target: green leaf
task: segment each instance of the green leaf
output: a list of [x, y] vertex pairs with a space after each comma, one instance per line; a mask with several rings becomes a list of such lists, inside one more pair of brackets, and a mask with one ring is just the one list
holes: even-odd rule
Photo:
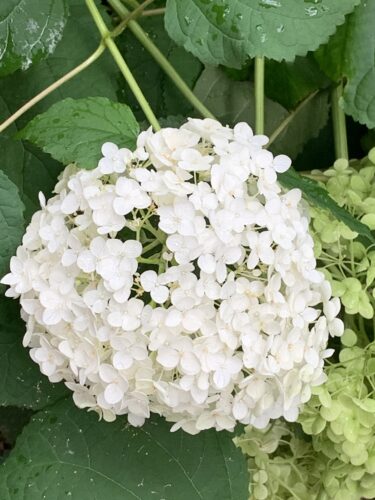
[[327, 191], [314, 180], [306, 177], [302, 176], [292, 169], [290, 169], [286, 172], [278, 175], [278, 179], [283, 186], [289, 189], [298, 188], [301, 190], [309, 202], [321, 208], [328, 210], [335, 217], [344, 223], [353, 231], [360, 235], [372, 244], [375, 243], [375, 237], [366, 225], [363, 224], [354, 217], [345, 209], [337, 204], [330, 196]]
[[329, 115], [329, 93], [324, 92], [313, 93], [300, 103], [295, 110], [290, 111], [289, 115], [278, 125], [278, 130], [283, 129], [268, 148], [275, 154], [286, 154], [293, 159], [300, 153], [307, 142], [316, 137], [328, 121]]
[[39, 409], [56, 401], [67, 393], [67, 389], [61, 384], [51, 384], [46, 377], [40, 373], [39, 368], [29, 357], [28, 350], [22, 346], [22, 338], [26, 330], [25, 323], [19, 318], [19, 305], [16, 301], [2, 297], [0, 297], [0, 406], [12, 405], [34, 409]]
[[[125, 30], [118, 40], [119, 47], [136, 79], [157, 117], [166, 117], [170, 115], [189, 115], [193, 109], [191, 105], [184, 97], [150, 54], [129, 30]], [[155, 44], [168, 59], [189, 87], [193, 87], [202, 69], [202, 65], [198, 59], [175, 44], [170, 38], [165, 30], [162, 16], [141, 18], [140, 23]], [[121, 88], [119, 95], [124, 102], [128, 103], [139, 120], [144, 120], [144, 115], [132, 93], [122, 77], [119, 80]]]
[[371, 128], [375, 128], [375, 101], [374, 97], [375, 79], [375, 61], [374, 57], [375, 49], [375, 2], [363, 1], [348, 18], [345, 24], [339, 28], [328, 44], [320, 49], [316, 55], [321, 67], [332, 80], [338, 81], [343, 78], [347, 79], [343, 99], [343, 105], [345, 112], [361, 123]]
[[316, 49], [320, 44], [325, 43], [334, 32], [337, 26], [343, 23], [346, 16], [361, 0], [327, 0], [323, 2], [291, 0], [168, 0], [165, 20], [167, 31], [176, 42], [204, 62], [210, 64], [222, 64], [233, 67], [240, 67], [248, 57], [262, 56], [277, 60], [293, 60], [296, 55], [305, 55], [308, 51]]
[[0, 233], [1, 237], [0, 242], [0, 277], [4, 275], [8, 268], [10, 258], [14, 253], [21, 240], [24, 229], [24, 223], [23, 214], [24, 206], [20, 198], [18, 190], [15, 184], [0, 170]]
[[29, 421], [33, 413], [32, 411], [27, 409], [21, 408], [14, 406], [9, 406], [5, 407], [0, 407], [0, 433], [1, 437], [5, 440], [8, 445], [14, 445], [16, 438], [21, 432], [23, 428]]
[[79, 167], [90, 169], [95, 168], [101, 156], [101, 147], [104, 142], [111, 141], [122, 147], [134, 148], [139, 131], [139, 127], [129, 107], [124, 104], [114, 102], [102, 97], [90, 97], [85, 99], [65, 99], [55, 104], [46, 112], [35, 117], [23, 130], [19, 132], [18, 137], [26, 139], [42, 148], [45, 152], [50, 153], [53, 158], [65, 164], [75, 162]]
[[[303, 104], [295, 111], [289, 112], [278, 103], [266, 98], [265, 103], [265, 133], [270, 136], [282, 124], [288, 122], [288, 125], [272, 144], [270, 149], [274, 152], [286, 154], [293, 158], [300, 152], [306, 142], [317, 135], [328, 119], [328, 96], [323, 93], [315, 96], [310, 100]], [[243, 120], [253, 126], [255, 122], [255, 104], [253, 83], [233, 81], [222, 69], [208, 66], [202, 73], [194, 89], [195, 93], [213, 113], [216, 117], [226, 124], [232, 125]]]
[[[25, 207], [24, 217], [27, 223], [35, 211], [40, 208], [38, 197], [38, 193], [42, 191], [48, 199], [57, 181], [57, 177], [63, 167], [60, 164], [34, 146], [12, 138], [18, 129], [13, 124], [6, 132], [0, 135], [0, 149], [2, 152], [1, 169], [18, 188]], [[0, 96], [0, 121], [9, 115], [9, 110]]]
[[53, 53], [57, 44], [61, 39], [67, 16], [67, 6], [65, 0], [3, 0], [0, 4], [0, 76], [11, 73], [20, 68], [25, 70], [32, 64]]
[[[69, 6], [70, 14], [64, 31], [64, 35], [53, 54], [46, 59], [33, 66], [28, 71], [19, 71], [0, 80], [0, 94], [9, 108], [9, 114], [13, 113], [26, 102], [83, 61], [96, 49], [99, 43], [99, 37], [96, 33], [96, 27], [84, 2], [80, 0], [69, 0]], [[66, 97], [79, 98], [99, 95], [117, 101], [118, 79], [119, 72], [110, 55], [106, 50], [97, 61], [46, 97], [17, 120], [17, 124], [20, 129], [30, 121], [32, 117], [45, 111], [54, 103]], [[102, 6], [101, 13], [109, 25], [109, 20], [105, 10]]]
[[[207, 66], [202, 73], [197, 82], [194, 91], [197, 96], [223, 124], [228, 124], [232, 126], [237, 123], [243, 121], [247, 122], [252, 126], [255, 120], [254, 91], [253, 83], [249, 82], [235, 81], [228, 77], [226, 73], [220, 68], [211, 66]], [[266, 134], [270, 134], [279, 124], [280, 122], [288, 116], [288, 111], [279, 104], [266, 98], [265, 103], [265, 122]]]
[[127, 426], [121, 418], [112, 423], [99, 422], [96, 414], [77, 409], [67, 400], [36, 415], [18, 439], [16, 446], [2, 468], [0, 475], [0, 497], [4, 500], [40, 500], [44, 497], [49, 500], [68, 498], [76, 500], [110, 499], [115, 500], [152, 500], [156, 499], [173, 500], [246, 500], [248, 496], [248, 479], [246, 459], [233, 443], [231, 434], [225, 432], [207, 431], [193, 437], [181, 431], [170, 433], [170, 425], [157, 416], [140, 428]]
[[272, 60], [267, 60], [265, 70], [265, 94], [271, 99], [279, 103], [287, 109], [291, 110], [296, 107], [299, 103], [315, 91], [325, 87], [329, 84], [329, 80], [320, 69], [315, 59], [308, 54], [306, 57], [298, 57], [292, 62], [283, 61], [279, 62]]

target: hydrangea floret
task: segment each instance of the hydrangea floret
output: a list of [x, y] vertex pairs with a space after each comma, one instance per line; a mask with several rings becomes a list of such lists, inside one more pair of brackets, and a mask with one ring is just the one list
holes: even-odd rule
[[[332, 285], [333, 293], [342, 300], [346, 328], [341, 338], [341, 345], [337, 345], [336, 339], [331, 340], [337, 350], [333, 362], [328, 360], [325, 369], [328, 378], [324, 384], [312, 388], [312, 397], [304, 406], [299, 416], [297, 424], [290, 424], [280, 418], [261, 430], [249, 425], [241, 437], [236, 438], [236, 442], [247, 456], [251, 479], [250, 500], [263, 500], [269, 498], [288, 499], [293, 498], [317, 500], [350, 500], [375, 497], [375, 343], [374, 339], [375, 273], [375, 255], [374, 246], [362, 240], [342, 222], [326, 211], [310, 206], [311, 220], [310, 224], [315, 243], [315, 253], [318, 259], [318, 265]], [[361, 160], [337, 160], [332, 167], [324, 172], [324, 185], [333, 199], [369, 227], [374, 230], [375, 202], [375, 148], [365, 158]]]
[[27, 328], [24, 341], [33, 359], [51, 382], [65, 381], [78, 407], [95, 410], [108, 422], [125, 413], [131, 425], [140, 426], [154, 411], [174, 423], [172, 430], [180, 428], [193, 434], [208, 428], [233, 430], [237, 422], [263, 428], [273, 419], [297, 420], [300, 405], [310, 399], [312, 387], [325, 382], [324, 360], [334, 352], [327, 348], [328, 335], [342, 335], [344, 325], [337, 317], [340, 307], [339, 298], [331, 298], [331, 286], [316, 266], [308, 215], [298, 188], [285, 193], [277, 181], [277, 174], [290, 168], [290, 159], [284, 155], [273, 156], [266, 148], [267, 136], [255, 135], [246, 123], [238, 123], [232, 130], [211, 119], [191, 119], [179, 128], [165, 128], [153, 134], [151, 129], [140, 134], [134, 152], [106, 142], [102, 148], [103, 157], [94, 170], [87, 171], [70, 164], [63, 172], [50, 200], [40, 196], [41, 210], [35, 213], [15, 257], [11, 261], [11, 271], [1, 281], [9, 286], [7, 296], [19, 298]]

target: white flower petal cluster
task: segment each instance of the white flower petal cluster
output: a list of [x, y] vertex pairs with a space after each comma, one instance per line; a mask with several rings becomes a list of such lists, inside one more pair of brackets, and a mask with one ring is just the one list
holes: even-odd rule
[[11, 261], [11, 272], [3, 278], [9, 297], [19, 297], [27, 329], [23, 344], [30, 347], [31, 357], [52, 382], [64, 381], [72, 391], [76, 406], [95, 410], [108, 422], [125, 413], [132, 425], [142, 425], [153, 411], [192, 434], [208, 428], [232, 430], [237, 422], [261, 428], [281, 415], [291, 422], [297, 418], [300, 405], [310, 398], [310, 388], [324, 382], [323, 359], [333, 353], [326, 348], [329, 334], [340, 335], [344, 327], [337, 317], [340, 306], [338, 299], [332, 299], [329, 285], [317, 268], [300, 190], [283, 191], [277, 181], [277, 173], [289, 169], [290, 161], [285, 155], [274, 156], [262, 147], [268, 142], [266, 136], [254, 136], [250, 127], [242, 122], [231, 129], [213, 120], [190, 119], [180, 128], [141, 132], [135, 152], [106, 143], [97, 168], [87, 172], [68, 165], [55, 188], [56, 195], [47, 202], [41, 197], [42, 209], [35, 213], [15, 257]]

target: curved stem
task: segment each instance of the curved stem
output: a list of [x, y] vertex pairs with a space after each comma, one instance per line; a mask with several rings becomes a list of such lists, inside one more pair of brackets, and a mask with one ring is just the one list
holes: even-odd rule
[[340, 104], [340, 100], [342, 96], [343, 92], [343, 84], [341, 83], [333, 88], [331, 95], [332, 115], [334, 135], [335, 149], [337, 159], [342, 158], [347, 159], [349, 158], [347, 141], [346, 120], [345, 113]]
[[97, 60], [104, 51], [106, 46], [102, 42], [97, 49], [84, 61], [38, 94], [26, 103], [0, 125], [0, 132], [3, 131], [27, 111], [36, 104], [59, 87], [72, 78], [78, 74]]
[[255, 85], [255, 134], [264, 134], [264, 82], [265, 64], [264, 57], [255, 57], [255, 71], [254, 75]]
[[[129, 28], [140, 42], [146, 49], [169, 77], [184, 96], [203, 117], [211, 118], [215, 119], [215, 117], [197, 97], [158, 48], [154, 44], [147, 34], [136, 21], [132, 20], [128, 24]], [[122, 4], [120, 0], [108, 0], [111, 6], [122, 19], [129, 15], [129, 10]]]
[[[4, 131], [9, 126], [27, 111], [44, 98], [65, 83], [85, 69], [98, 59], [104, 51], [106, 46], [102, 40], [99, 46], [87, 59], [57, 80], [26, 103], [0, 125], [0, 132]], [[111, 32], [112, 37], [116, 36], [122, 32], [126, 28], [129, 21], [142, 13], [144, 8], [155, 0], [146, 0], [143, 4], [138, 6], [136, 10], [131, 13], [128, 17], [124, 19], [120, 25]]]
[[130, 21], [136, 18], [143, 13], [144, 9], [149, 5], [155, 1], [156, 0], [146, 0], [141, 4], [134, 10], [127, 15], [115, 29], [111, 32], [111, 36], [114, 38], [121, 34], [128, 25]]
[[141, 107], [147, 119], [154, 129], [155, 130], [160, 130], [160, 125], [149, 104], [121, 54], [108, 29], [100, 13], [95, 4], [94, 0], [86, 0], [86, 3], [89, 10], [108, 49], [127, 82], [134, 95]]

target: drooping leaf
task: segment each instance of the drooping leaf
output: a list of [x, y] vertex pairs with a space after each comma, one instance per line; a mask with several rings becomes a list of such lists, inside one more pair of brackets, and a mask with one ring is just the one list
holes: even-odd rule
[[34, 63], [47, 56], [53, 52], [62, 35], [68, 12], [66, 0], [3, 0], [0, 4], [0, 77], [9, 74], [20, 68], [24, 70]]
[[[69, 0], [70, 15], [65, 28], [63, 37], [56, 48], [55, 52], [46, 59], [33, 66], [26, 71], [19, 71], [0, 80], [0, 95], [6, 103], [9, 109], [9, 114], [13, 113], [25, 103], [41, 91], [86, 59], [98, 46], [100, 39], [94, 23], [84, 2], [80, 0]], [[66, 97], [79, 98], [99, 95], [115, 101], [119, 86], [118, 81], [119, 72], [107, 50], [90, 66], [43, 99], [17, 120], [18, 128], [25, 126], [32, 117], [47, 110], [54, 103]], [[104, 8], [98, 6], [104, 18], [109, 25], [108, 17]]]
[[134, 148], [139, 131], [139, 127], [128, 105], [114, 102], [102, 97], [90, 97], [85, 99], [65, 99], [55, 104], [46, 112], [37, 116], [17, 135], [21, 138], [26, 139], [42, 148], [45, 152], [50, 153], [52, 157], [64, 164], [75, 162], [79, 167], [90, 169], [96, 167], [101, 155], [101, 147], [104, 142], [111, 141], [123, 147]]
[[20, 198], [17, 187], [0, 169], [0, 276], [4, 275], [8, 268], [10, 258], [14, 253], [22, 238], [24, 227], [24, 221], [23, 214], [24, 206]]
[[[7, 129], [5, 133], [0, 134], [0, 149], [2, 153], [1, 168], [13, 183], [17, 185], [22, 200], [25, 206], [24, 217], [27, 223], [30, 219], [32, 214], [40, 207], [38, 198], [38, 194], [41, 190], [47, 198], [51, 193], [57, 181], [57, 177], [63, 166], [31, 144], [25, 143], [19, 140], [15, 140], [13, 137], [18, 130], [14, 124]], [[10, 114], [9, 109], [0, 96], [0, 121]]]
[[142, 500], [246, 500], [248, 496], [248, 478], [245, 458], [232, 442], [232, 435], [224, 432], [208, 431], [196, 436], [189, 435], [181, 431], [170, 433], [170, 424], [156, 417], [140, 428], [128, 427], [122, 418], [113, 423], [99, 422], [97, 415], [75, 408], [70, 401], [64, 401], [36, 415], [24, 430], [10, 456], [0, 471], [0, 497], [4, 500], [29, 500], [40, 500], [43, 495], [50, 500], [69, 498], [80, 500], [106, 499], [119, 500], [137, 499]]
[[[235, 81], [229, 78], [225, 72], [220, 68], [211, 66], [207, 66], [199, 78], [194, 89], [194, 93], [198, 96], [212, 113], [224, 124], [228, 124], [232, 126], [238, 122], [247, 121], [252, 127], [255, 121], [254, 90], [254, 85], [250, 82]], [[277, 103], [266, 98], [265, 107], [265, 120], [266, 134], [270, 134], [288, 114], [287, 110]]]
[[346, 16], [361, 0], [327, 0], [323, 2], [291, 0], [168, 0], [165, 21], [167, 30], [173, 39], [204, 62], [210, 64], [222, 64], [232, 67], [240, 67], [248, 57], [261, 56], [277, 60], [293, 60], [296, 55], [305, 55], [308, 51], [316, 49], [320, 44], [325, 43], [334, 32], [337, 26], [343, 23]]
[[[286, 120], [290, 119], [288, 127], [279, 135], [270, 148], [273, 152], [286, 154], [293, 158], [300, 152], [306, 142], [317, 135], [319, 131], [326, 123], [328, 116], [327, 96], [318, 94], [304, 106], [301, 103], [301, 108], [296, 112], [289, 112], [279, 104], [269, 99], [265, 99], [265, 133], [270, 136]], [[255, 110], [254, 87], [251, 82], [239, 82], [231, 80], [222, 69], [213, 67], [206, 67], [196, 84], [195, 93], [215, 115], [219, 119], [226, 124], [233, 125], [238, 122], [245, 121], [253, 127], [255, 120]]]
[[[130, 30], [125, 30], [118, 41], [120, 49], [153, 110], [157, 117], [165, 117], [169, 115], [189, 115], [192, 111], [192, 107], [149, 53], [135, 37]], [[202, 65], [198, 59], [175, 44], [168, 35], [164, 27], [162, 16], [154, 16], [140, 20], [142, 27], [148, 34], [156, 45], [171, 63], [186, 83], [192, 88], [202, 70]], [[119, 82], [121, 87], [120, 96], [121, 100], [129, 104], [139, 120], [144, 120], [144, 115], [131, 91], [121, 77]]]
[[314, 58], [309, 55], [305, 57], [298, 57], [292, 62], [283, 61], [279, 62], [272, 60], [267, 60], [265, 70], [265, 93], [271, 99], [279, 103], [287, 109], [291, 110], [312, 93], [317, 90], [326, 87], [330, 81], [320, 69]]
[[304, 177], [292, 169], [290, 169], [286, 172], [278, 175], [278, 179], [283, 186], [289, 189], [295, 188], [299, 188], [303, 193], [309, 202], [332, 213], [337, 219], [345, 223], [350, 229], [366, 239], [368, 243], [375, 244], [375, 237], [367, 226], [359, 221], [344, 208], [339, 206], [330, 196], [327, 191], [314, 180], [306, 177]]
[[375, 80], [375, 2], [364, 0], [347, 19], [346, 23], [338, 29], [335, 35], [330, 39], [329, 43], [318, 51], [316, 56], [323, 70], [334, 80], [338, 81], [345, 77], [347, 81], [343, 98], [343, 104], [345, 112], [361, 123], [371, 128], [375, 128], [375, 100], [374, 96]]
[[317, 136], [322, 128], [326, 125], [329, 117], [329, 93], [323, 92], [315, 92], [299, 104], [295, 110], [291, 110], [287, 118], [279, 126], [283, 125], [287, 123], [287, 125], [270, 146], [270, 150], [275, 154], [286, 154], [294, 159], [303, 149], [306, 143]]
[[34, 409], [39, 409], [54, 402], [66, 394], [67, 390], [62, 384], [51, 384], [45, 376], [40, 373], [39, 368], [29, 357], [28, 350], [22, 346], [22, 339], [26, 330], [25, 323], [19, 318], [19, 304], [13, 300], [0, 297], [0, 406], [12, 405]]

